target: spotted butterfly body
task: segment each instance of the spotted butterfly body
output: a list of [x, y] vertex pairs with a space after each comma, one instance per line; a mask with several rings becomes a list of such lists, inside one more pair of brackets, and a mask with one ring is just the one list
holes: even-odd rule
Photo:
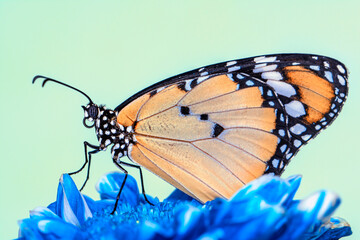
[[[246, 183], [266, 173], [281, 174], [298, 149], [325, 128], [336, 118], [347, 96], [347, 72], [345, 66], [336, 60], [322, 56], [303, 54], [277, 54], [236, 60], [208, 66], [184, 73], [157, 83], [139, 92], [112, 110], [91, 103], [85, 107], [85, 120], [95, 121], [95, 129], [99, 142], [99, 150], [104, 150], [112, 144], [111, 152], [114, 162], [121, 164], [120, 158], [126, 155], [134, 162], [146, 168], [189, 195], [203, 202], [219, 197], [229, 198]], [[97, 111], [90, 113], [96, 105]]]

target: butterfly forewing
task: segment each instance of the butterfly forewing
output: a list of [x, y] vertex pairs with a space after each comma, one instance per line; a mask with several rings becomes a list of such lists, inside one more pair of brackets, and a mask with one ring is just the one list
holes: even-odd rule
[[262, 175], [269, 167], [278, 169], [284, 166], [284, 153], [289, 151], [289, 139], [286, 126], [286, 114], [275, 92], [263, 82], [244, 75], [223, 74], [209, 76], [205, 79], [182, 80], [153, 90], [141, 106], [135, 101], [129, 104], [119, 112], [118, 123], [123, 124], [128, 112], [136, 112], [131, 108], [136, 108], [138, 113], [134, 123], [134, 143], [128, 155], [132, 160], [147, 168], [175, 186], [203, 202], [219, 197], [229, 198], [242, 186], [248, 182]]

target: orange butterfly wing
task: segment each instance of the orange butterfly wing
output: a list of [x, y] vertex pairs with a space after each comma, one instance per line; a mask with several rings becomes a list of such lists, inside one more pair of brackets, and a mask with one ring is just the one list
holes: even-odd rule
[[181, 190], [202, 202], [218, 197], [229, 198], [243, 185], [265, 173], [281, 174], [293, 155], [322, 129], [329, 125], [338, 114], [346, 98], [347, 92], [347, 74], [345, 66], [336, 60], [327, 57], [299, 54], [280, 54], [237, 60], [213, 65], [188, 72], [160, 82], [136, 94], [115, 109], [118, 114], [117, 121], [120, 125], [133, 127], [133, 141], [130, 145], [128, 155], [131, 160], [146, 168]]
[[[248, 182], [260, 176], [265, 172], [268, 163], [280, 150], [279, 142], [287, 142], [286, 135], [282, 138], [272, 131], [282, 127], [285, 132], [285, 114], [273, 91], [265, 84], [259, 81], [244, 77], [244, 79], [233, 79], [233, 76], [224, 74], [208, 78], [187, 91], [182, 86], [183, 82], [171, 84], [151, 95], [143, 94], [144, 102], [139, 98], [125, 107], [118, 115], [118, 122], [123, 125], [127, 124], [128, 119], [134, 119], [132, 124], [134, 128], [134, 143], [129, 151], [129, 157], [135, 162], [143, 166], [185, 192], [203, 202], [219, 197], [229, 198], [241, 187]], [[283, 122], [277, 115], [283, 114]], [[137, 115], [127, 116], [137, 111]], [[246, 82], [252, 82], [247, 87]], [[140, 108], [138, 102], [142, 102]]]

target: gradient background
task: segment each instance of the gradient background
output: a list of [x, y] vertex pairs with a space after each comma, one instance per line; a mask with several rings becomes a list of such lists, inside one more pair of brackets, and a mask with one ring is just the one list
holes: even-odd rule
[[[303, 174], [303, 181], [297, 196], [304, 197], [319, 189], [329, 189], [339, 194], [343, 201], [335, 215], [343, 217], [351, 223], [354, 233], [349, 239], [356, 239], [360, 236], [359, 203], [360, 160], [358, 152], [360, 105], [360, 29], [360, 1], [287, 1], [239, 1], [222, 0], [216, 1], [125, 0], [103, 1], [40, 1], [0, 0], [0, 150], [1, 154], [0, 181], [0, 239], [16, 238], [18, 229], [16, 220], [28, 217], [28, 211], [38, 206], [46, 206], [55, 200], [58, 180], [62, 173], [77, 170], [84, 162], [83, 140], [96, 144], [95, 133], [82, 125], [83, 111], [80, 106], [88, 103], [84, 97], [68, 89], [51, 83], [43, 90], [39, 83], [31, 85], [33, 75], [42, 74], [64, 81], [81, 89], [91, 96], [95, 102], [113, 108], [138, 91], [165, 78], [206, 65], [229, 60], [264, 54], [295, 52], [328, 55], [345, 63], [350, 73], [349, 81], [350, 89], [348, 100], [342, 112], [333, 125], [300, 151], [289, 166], [284, 175]], [[107, 172], [118, 170], [112, 164], [110, 152], [98, 154], [93, 158], [90, 181], [83, 192], [98, 200], [94, 186], [99, 177]], [[147, 192], [162, 199], [172, 191], [172, 187], [150, 173], [144, 173]], [[83, 172], [74, 178], [79, 186], [86, 177]], [[138, 172], [130, 170], [133, 175], [138, 178]]]

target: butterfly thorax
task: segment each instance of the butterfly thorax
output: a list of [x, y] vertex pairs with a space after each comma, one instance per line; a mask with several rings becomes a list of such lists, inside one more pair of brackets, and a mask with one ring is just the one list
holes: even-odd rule
[[95, 131], [99, 142], [100, 150], [106, 150], [109, 145], [114, 144], [111, 150], [113, 159], [117, 160], [121, 157], [127, 154], [129, 144], [132, 142], [132, 127], [125, 127], [117, 122], [117, 114], [114, 110], [107, 109], [103, 106], [99, 106], [99, 112], [98, 116], [95, 121]]

